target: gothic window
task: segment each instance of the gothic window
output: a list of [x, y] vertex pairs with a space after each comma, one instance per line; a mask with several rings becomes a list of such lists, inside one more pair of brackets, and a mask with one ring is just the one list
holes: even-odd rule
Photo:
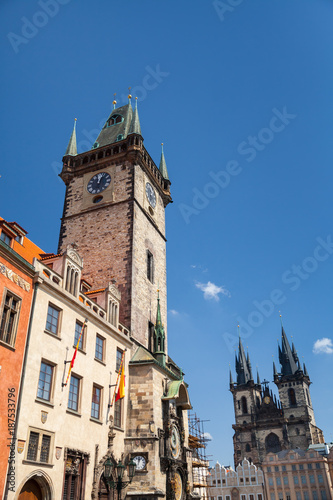
[[249, 444], [246, 444], [245, 450], [246, 452], [250, 452], [251, 450], [251, 448]]
[[15, 345], [16, 333], [18, 324], [18, 320], [20, 308], [21, 299], [16, 296], [9, 291], [5, 291], [1, 320], [0, 329], [0, 340], [5, 343], [13, 346]]
[[150, 352], [151, 350], [152, 352], [154, 343], [153, 344], [154, 336], [154, 324], [149, 321], [148, 324], [148, 348]]
[[260, 407], [260, 401], [259, 397], [256, 397], [256, 403], [258, 410]]
[[238, 409], [240, 409], [241, 405], [240, 400], [237, 401], [238, 405]]
[[148, 249], [147, 251], [147, 276], [148, 280], [152, 283], [154, 282], [154, 260], [153, 255]]
[[290, 406], [295, 406], [297, 405], [295, 391], [292, 387], [291, 389], [288, 389], [289, 402]]
[[271, 433], [266, 437], [265, 441], [266, 451], [268, 454], [269, 452], [276, 453], [280, 451], [281, 451], [281, 447], [279, 439], [277, 435], [273, 433]]
[[241, 399], [242, 411], [245, 415], [246, 414], [248, 413], [247, 402], [246, 398], [244, 395]]

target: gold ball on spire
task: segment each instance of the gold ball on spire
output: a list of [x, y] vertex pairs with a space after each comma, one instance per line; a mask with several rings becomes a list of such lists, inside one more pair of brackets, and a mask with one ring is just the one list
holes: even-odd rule
[[75, 118], [75, 121], [77, 121], [77, 118]]
[[128, 98], [131, 99], [132, 97], [131, 93], [130, 95], [129, 93]]
[[118, 102], [115, 100], [113, 100], [113, 104], [116, 104]]

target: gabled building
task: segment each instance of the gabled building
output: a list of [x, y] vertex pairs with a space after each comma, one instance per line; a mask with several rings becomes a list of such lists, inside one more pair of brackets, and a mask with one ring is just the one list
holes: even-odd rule
[[309, 388], [311, 382], [306, 367], [301, 368], [294, 343], [291, 348], [282, 326], [281, 343], [279, 350], [279, 359], [281, 366], [281, 370], [279, 374], [273, 362], [274, 381], [279, 391], [279, 400], [272, 392], [267, 381], [261, 382], [258, 373], [255, 382], [253, 378], [249, 354], [245, 355], [244, 349], [240, 338], [235, 364], [237, 376], [237, 380], [235, 384], [230, 370], [230, 390], [233, 395], [235, 418], [233, 442], [234, 442], [234, 457], [235, 467], [245, 456], [256, 464], [261, 464], [269, 452], [277, 453], [279, 451], [296, 447], [306, 450], [309, 445], [324, 442], [322, 431], [316, 426]]

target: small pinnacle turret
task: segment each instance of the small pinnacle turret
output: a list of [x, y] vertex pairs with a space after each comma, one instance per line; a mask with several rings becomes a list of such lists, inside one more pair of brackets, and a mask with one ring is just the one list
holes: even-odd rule
[[165, 335], [164, 328], [162, 324], [160, 306], [159, 290], [158, 292], [156, 321], [154, 331], [154, 354], [157, 360], [162, 363], [163, 366], [165, 366], [166, 355], [165, 352]]
[[136, 100], [135, 107], [131, 124], [128, 135], [132, 134], [136, 134], [141, 135], [141, 130], [139, 118], [137, 104], [137, 97]]
[[165, 180], [169, 181], [169, 178], [166, 164], [163, 147], [163, 143], [160, 145], [162, 146], [161, 157], [159, 166], [159, 170], [161, 173], [161, 174]]
[[76, 156], [77, 154], [77, 150], [76, 131], [76, 123], [77, 119], [75, 117], [73, 129], [67, 148], [64, 156]]

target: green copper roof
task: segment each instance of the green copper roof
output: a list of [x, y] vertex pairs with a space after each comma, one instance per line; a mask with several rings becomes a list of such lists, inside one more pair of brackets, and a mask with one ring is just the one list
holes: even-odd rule
[[162, 149], [160, 162], [159, 166], [159, 170], [164, 179], [169, 180], [169, 178], [166, 164], [164, 155], [163, 146], [163, 142], [162, 144]]
[[[113, 144], [120, 140], [124, 139], [128, 136], [130, 127], [132, 122], [133, 114], [132, 105], [129, 103], [121, 107], [113, 109], [105, 124], [97, 138], [95, 143], [96, 147], [100, 147]], [[117, 116], [120, 116], [119, 122], [112, 124], [111, 123]]]
[[134, 134], [142, 135], [141, 132], [141, 130], [139, 118], [137, 104], [137, 99], [136, 97], [136, 102], [132, 120], [128, 134]]
[[179, 400], [177, 402], [177, 406], [181, 406], [184, 409], [192, 409], [192, 405], [191, 405], [187, 389], [185, 384], [183, 380], [178, 381], [172, 381], [168, 386], [168, 394], [160, 399], [164, 400], [168, 400], [173, 399]]
[[69, 155], [71, 156], [75, 156], [77, 155], [77, 151], [76, 132], [76, 120], [75, 118], [73, 130], [65, 153], [65, 156]]

